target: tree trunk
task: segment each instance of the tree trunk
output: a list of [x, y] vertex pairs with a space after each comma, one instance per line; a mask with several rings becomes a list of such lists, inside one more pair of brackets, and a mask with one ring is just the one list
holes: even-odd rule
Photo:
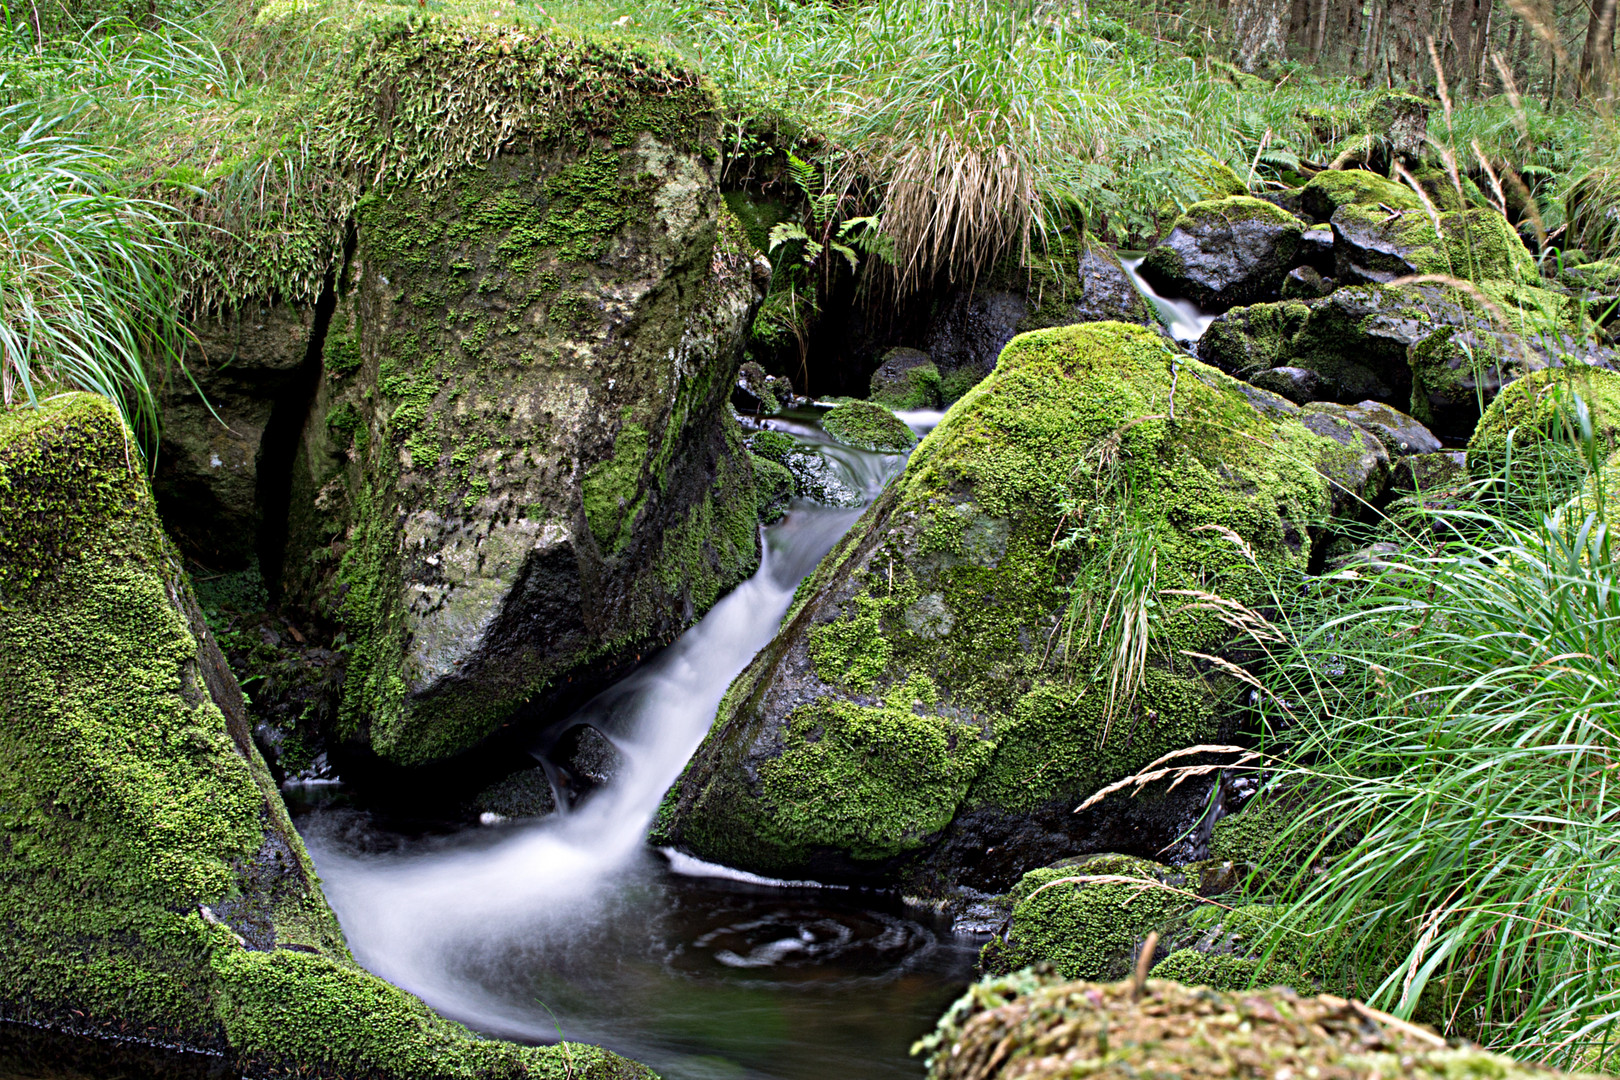
[[1614, 67], [1614, 42], [1617, 0], [1590, 0], [1591, 12], [1587, 34], [1580, 64], [1577, 92], [1594, 97], [1607, 97], [1613, 93]]
[[1450, 48], [1446, 52], [1445, 74], [1454, 94], [1460, 97], [1471, 95], [1475, 90], [1488, 41], [1492, 0], [1454, 0], [1447, 27]]
[[1252, 72], [1265, 65], [1283, 59], [1291, 0], [1235, 0], [1232, 6], [1233, 18], [1233, 63], [1243, 72]]

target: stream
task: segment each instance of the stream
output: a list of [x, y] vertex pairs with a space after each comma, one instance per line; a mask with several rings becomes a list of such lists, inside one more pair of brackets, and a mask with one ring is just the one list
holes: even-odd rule
[[[670, 646], [582, 707], [568, 722], [588, 722], [611, 737], [625, 758], [618, 775], [570, 812], [526, 823], [508, 822], [436, 835], [393, 834], [352, 807], [332, 788], [305, 789], [295, 801], [296, 820], [358, 961], [477, 1031], [525, 1041], [599, 1043], [651, 1066], [669, 1080], [918, 1077], [923, 1069], [907, 1052], [969, 980], [981, 937], [953, 935], [947, 922], [883, 894], [765, 880], [647, 848], [642, 841], [662, 796], [703, 738], [730, 681], [772, 637], [799, 582], [854, 523], [861, 511], [796, 502], [784, 520], [766, 530], [762, 567]], [[829, 441], [808, 411], [766, 422], [820, 448], [868, 502], [903, 465], [902, 457], [861, 452]], [[938, 421], [939, 413], [915, 413], [906, 419], [921, 430]]]

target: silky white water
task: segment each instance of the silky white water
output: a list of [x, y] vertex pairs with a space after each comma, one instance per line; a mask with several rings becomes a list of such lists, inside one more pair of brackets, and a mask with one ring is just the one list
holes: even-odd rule
[[1185, 345], [1195, 345], [1214, 318], [1213, 314], [1206, 313], [1190, 300], [1161, 297], [1139, 274], [1138, 269], [1145, 255], [1129, 256], [1121, 255], [1120, 261], [1138, 291], [1158, 310], [1172, 338]]
[[[573, 811], [534, 822], [473, 829], [380, 855], [359, 853], [315, 813], [299, 823], [355, 956], [363, 965], [480, 1031], [528, 1040], [600, 1042], [653, 1065], [668, 1078], [812, 1076], [833, 1060], [849, 1078], [917, 1075], [903, 1048], [949, 998], [952, 981], [964, 978], [970, 955], [903, 912], [842, 890], [773, 888], [757, 879], [714, 877], [715, 869], [679, 859], [673, 868], [643, 842], [662, 796], [706, 734], [730, 681], [773, 636], [798, 584], [862, 512], [797, 504], [784, 521], [766, 531], [762, 567], [657, 657], [585, 705], [574, 717], [611, 734], [626, 758], [619, 775]], [[873, 498], [904, 459], [823, 445], [851, 481]], [[885, 1033], [885, 1007], [904, 1015], [900, 1028]], [[808, 1045], [825, 1058], [800, 1060]], [[843, 985], [862, 996], [843, 1001]], [[855, 1021], [843, 1013], [870, 1011]]]

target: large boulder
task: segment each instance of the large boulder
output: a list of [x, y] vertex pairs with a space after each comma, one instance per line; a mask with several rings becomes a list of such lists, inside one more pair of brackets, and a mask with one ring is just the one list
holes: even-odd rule
[[1026, 268], [1005, 260], [988, 277], [950, 295], [933, 319], [926, 349], [942, 378], [941, 394], [944, 404], [952, 403], [993, 369], [1005, 345], [1019, 332], [1104, 320], [1154, 325], [1154, 315], [1112, 249], [1095, 242], [1074, 246], [1056, 241], [1046, 254], [1034, 256]]
[[502, 127], [504, 148], [491, 159], [386, 183], [359, 202], [355, 252], [339, 285], [315, 401], [295, 464], [285, 592], [342, 632], [349, 666], [334, 734], [359, 764], [406, 768], [438, 763], [480, 747], [520, 709], [541, 722], [695, 619], [758, 565], [756, 496], [749, 457], [727, 409], [755, 290], [742, 226], [722, 208], [710, 146], [716, 103], [695, 75], [624, 49], [508, 33], [408, 25], [377, 41], [359, 62], [360, 105], [419, 123], [445, 86], [482, 77], [479, 56], [500, 56], [515, 80], [512, 99], [493, 98], [480, 121]]
[[[1582, 476], [1590, 462], [1603, 460], [1620, 447], [1620, 374], [1595, 367], [1572, 366], [1534, 372], [1508, 384], [1485, 411], [1467, 445], [1467, 467], [1477, 475], [1491, 475], [1512, 458], [1528, 463], [1531, 473], [1550, 471]], [[1588, 430], [1594, 445], [1584, 445]]]
[[0, 881], [0, 1020], [225, 1054], [232, 1075], [358, 1076], [415, 1079], [559, 1076], [645, 1077], [645, 1070], [592, 1047], [538, 1048], [479, 1040], [354, 963], [267, 769], [250, 739], [241, 693], [208, 631], [177, 553], [163, 535], [128, 432], [107, 400], [83, 394], [55, 398], [37, 410], [0, 411], [0, 649]]
[[1441, 275], [1477, 282], [1491, 280], [1534, 286], [1541, 282], [1533, 260], [1515, 230], [1501, 214], [1488, 208], [1432, 214], [1425, 209], [1387, 209], [1381, 206], [1351, 204], [1339, 207], [1330, 217], [1335, 239], [1336, 278], [1345, 283], [1383, 283], [1410, 275]]
[[1397, 210], [1421, 210], [1423, 203], [1411, 188], [1363, 169], [1325, 170], [1313, 176], [1301, 191], [1301, 209], [1317, 222], [1328, 222], [1340, 207], [1348, 205], [1383, 207], [1386, 213]]
[[[1030, 866], [1088, 851], [1151, 855], [1180, 838], [1204, 811], [1203, 792], [1190, 783], [1168, 797], [1112, 800], [1082, 815], [1072, 811], [1088, 794], [1159, 756], [1220, 734], [1233, 688], [1207, 660], [1229, 637], [1224, 624], [1164, 590], [1199, 589], [1258, 604], [1272, 574], [1305, 568], [1328, 495], [1316, 462], [1338, 446], [1311, 434], [1291, 414], [1296, 408], [1177, 354], [1151, 329], [1117, 323], [1097, 323], [1021, 335], [1007, 347], [993, 375], [955, 406], [913, 453], [906, 469], [803, 585], [778, 634], [730, 687], [708, 736], [665, 799], [655, 838], [706, 859], [773, 876], [892, 883], [929, 891], [955, 883], [1001, 890]], [[1150, 658], [1110, 686], [1113, 637], [1100, 644], [1086, 613], [1117, 602], [1121, 577], [1135, 590], [1126, 615], [1153, 601]]]
[[1245, 196], [1238, 196], [1192, 204], [1176, 222], [1169, 235], [1148, 253], [1139, 272], [1160, 294], [1189, 298], [1205, 309], [1221, 310], [1274, 297], [1299, 255], [1304, 224], [1289, 212], [1264, 201]]

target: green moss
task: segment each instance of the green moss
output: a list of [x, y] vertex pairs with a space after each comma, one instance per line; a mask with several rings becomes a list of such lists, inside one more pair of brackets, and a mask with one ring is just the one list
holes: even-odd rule
[[850, 401], [837, 406], [822, 417], [822, 428], [835, 438], [850, 445], [869, 450], [892, 453], [908, 452], [916, 443], [916, 437], [909, 427], [888, 409], [870, 402]]
[[1537, 285], [1541, 282], [1533, 260], [1511, 225], [1495, 210], [1479, 209], [1431, 215], [1423, 210], [1409, 210], [1393, 216], [1378, 207], [1353, 205], [1341, 208], [1336, 215], [1342, 225], [1368, 229], [1380, 247], [1398, 252], [1398, 259], [1414, 273], [1444, 275], [1479, 282], [1493, 279], [1526, 285]]
[[819, 848], [833, 848], [863, 860], [881, 860], [913, 851], [936, 837], [950, 822], [967, 787], [991, 752], [974, 727], [937, 716], [917, 714], [909, 701], [901, 706], [864, 707], [845, 701], [821, 700], [795, 709], [784, 731], [784, 753], [760, 769], [761, 795], [771, 810], [761, 826], [760, 842], [778, 849], [778, 858], [794, 862]]
[[792, 211], [786, 202], [740, 190], [724, 192], [723, 197], [727, 207], [739, 221], [752, 251], [759, 254], [769, 254], [769, 232], [779, 222], [790, 219]]
[[1236, 195], [1207, 200], [1190, 205], [1175, 222], [1176, 227], [1198, 228], [1203, 223], [1213, 221], [1229, 223], [1241, 221], [1261, 220], [1302, 230], [1299, 220], [1291, 213], [1271, 203], [1245, 195]]
[[1005, 932], [987, 943], [981, 954], [981, 968], [989, 974], [1003, 974], [1036, 964], [1049, 964], [1063, 978], [1106, 980], [1122, 978], [1132, 969], [1139, 945], [1149, 932], [1159, 928], [1191, 902], [1168, 889], [1113, 882], [1071, 882], [1065, 879], [1093, 876], [1114, 876], [1161, 883], [1180, 880], [1165, 867], [1142, 859], [1111, 855], [1026, 872], [1009, 896], [1014, 906]]
[[1230, 860], [1236, 863], [1259, 864], [1270, 860], [1279, 837], [1293, 816], [1281, 803], [1273, 799], [1257, 799], [1244, 807], [1242, 812], [1221, 818], [1216, 824], [1211, 834], [1208, 857], [1212, 859]]
[[981, 373], [971, 368], [960, 368], [946, 373], [941, 377], [940, 398], [943, 406], [948, 407], [966, 395], [983, 377]]
[[771, 430], [756, 433], [748, 439], [750, 451], [758, 456], [780, 464], [784, 462], [797, 445], [796, 441], [790, 436], [782, 432]]
[[[1582, 472], [1585, 460], [1602, 461], [1620, 445], [1620, 374], [1582, 365], [1533, 372], [1505, 386], [1487, 407], [1468, 443], [1468, 466], [1477, 477], [1497, 472], [1507, 460], [1510, 435], [1514, 456], [1534, 468], [1546, 465], [1560, 471]], [[1582, 444], [1582, 410], [1587, 415], [1595, 445], [1589, 451]]]
[[792, 497], [794, 490], [794, 478], [787, 468], [778, 461], [755, 454], [752, 459], [756, 493], [756, 503], [761, 523], [769, 525], [780, 519], [785, 512], [787, 501]]
[[605, 553], [616, 553], [626, 543], [633, 526], [641, 475], [649, 444], [649, 432], [638, 424], [628, 424], [616, 435], [613, 456], [586, 469], [582, 487], [584, 511], [594, 536]]
[[869, 398], [872, 402], [891, 410], [911, 410], [936, 408], [941, 404], [943, 385], [940, 373], [932, 361], [924, 361], [907, 368], [900, 379], [884, 381], [875, 373], [871, 383]]
[[1318, 220], [1327, 220], [1342, 206], [1387, 207], [1391, 210], [1422, 210], [1422, 202], [1410, 187], [1394, 182], [1365, 169], [1323, 170], [1313, 176], [1301, 191], [1301, 205], [1306, 212]]

